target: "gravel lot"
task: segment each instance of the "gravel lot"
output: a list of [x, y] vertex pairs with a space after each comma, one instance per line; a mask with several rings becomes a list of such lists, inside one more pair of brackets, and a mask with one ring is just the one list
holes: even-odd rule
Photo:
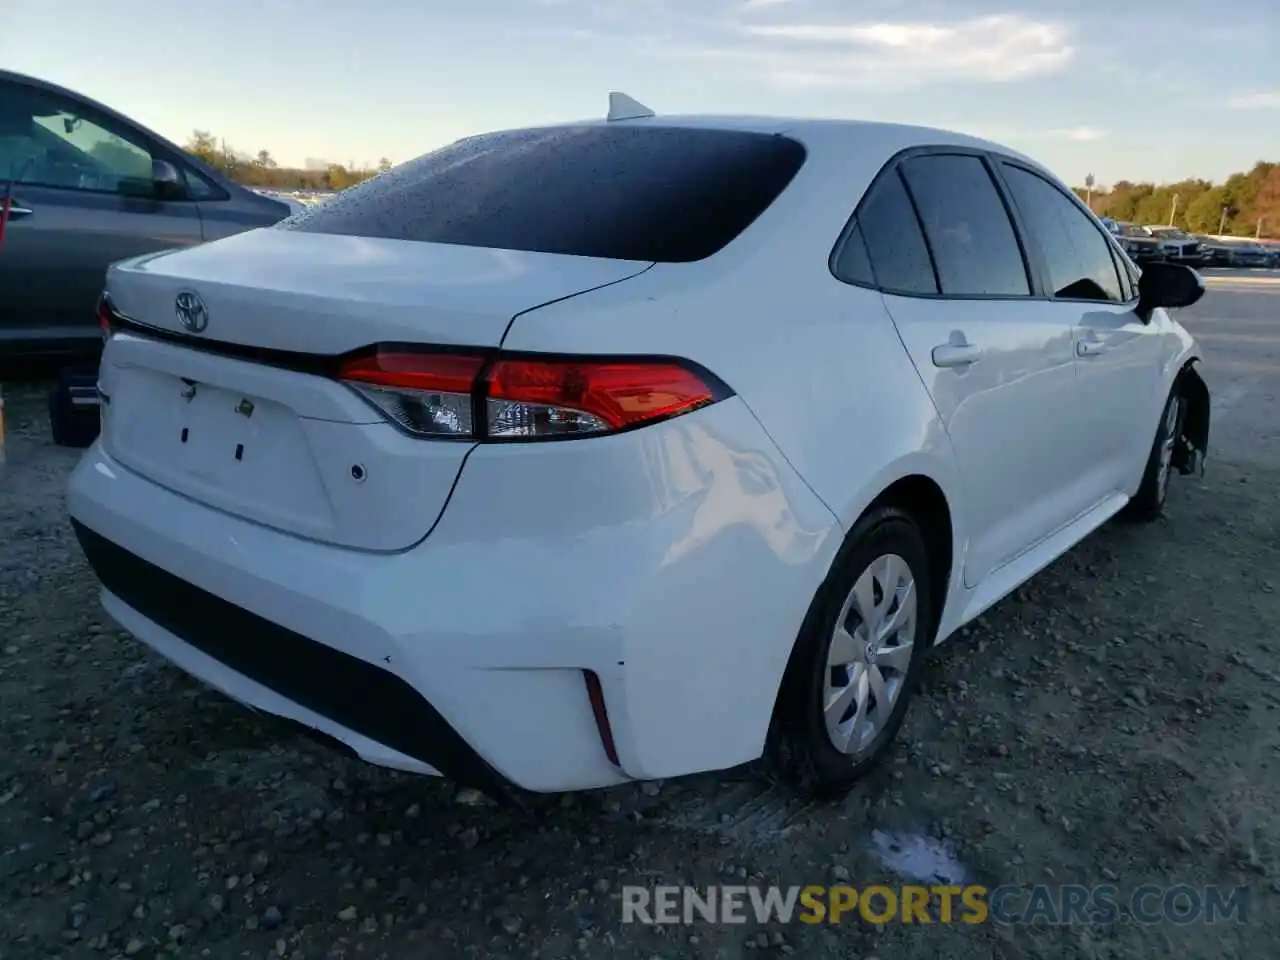
[[[605, 957], [1024, 958], [1257, 958], [1280, 955], [1280, 834], [1277, 709], [1280, 699], [1280, 428], [1280, 286], [1218, 284], [1183, 320], [1205, 341], [1215, 402], [1214, 448], [1207, 478], [1177, 480], [1168, 519], [1149, 529], [1108, 526], [939, 651], [892, 760], [838, 806], [808, 807], [740, 772], [549, 800], [531, 816], [489, 806], [442, 783], [383, 772], [339, 757], [193, 683], [113, 627], [99, 611], [94, 584], [63, 518], [63, 483], [78, 453], [51, 446], [39, 384], [7, 385], [8, 463], [0, 477], [0, 878], [0, 957]], [[890, 866], [874, 839], [934, 840], [975, 883], [1248, 885], [1252, 893], [1248, 924], [1051, 927], [905, 925], [645, 927], [621, 924], [618, 888], [625, 883], [901, 883], [913, 868]]]

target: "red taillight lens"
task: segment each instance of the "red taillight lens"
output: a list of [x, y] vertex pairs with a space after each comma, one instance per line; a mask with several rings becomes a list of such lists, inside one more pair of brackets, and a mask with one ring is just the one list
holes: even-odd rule
[[609, 432], [684, 413], [714, 401], [716, 392], [698, 376], [683, 365], [669, 361], [599, 362], [588, 360], [499, 359], [485, 377], [488, 434], [493, 437], [530, 437]]
[[109, 298], [104, 292], [99, 298], [96, 309], [96, 315], [104, 340], [109, 338], [112, 333], [113, 309]]
[[610, 433], [686, 413], [728, 395], [729, 391], [710, 376], [681, 361], [666, 359], [607, 360], [503, 356], [490, 360], [478, 355], [419, 352], [382, 348], [344, 363], [338, 375], [408, 433], [424, 437], [505, 440], [535, 440]]
[[372, 385], [422, 391], [470, 394], [484, 361], [481, 357], [465, 355], [380, 351], [351, 361], [342, 366], [341, 379]]

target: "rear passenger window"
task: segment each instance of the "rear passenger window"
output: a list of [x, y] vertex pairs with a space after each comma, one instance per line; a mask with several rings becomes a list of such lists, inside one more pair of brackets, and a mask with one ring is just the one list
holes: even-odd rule
[[861, 206], [858, 221], [878, 286], [886, 292], [914, 294], [937, 294], [938, 287], [927, 247], [909, 197], [898, 174], [891, 172], [879, 180]]
[[933, 155], [909, 159], [902, 164], [902, 172], [920, 215], [943, 294], [951, 296], [1030, 296], [1030, 284], [1017, 239], [1003, 202], [984, 162], [975, 156]]
[[1089, 300], [1123, 303], [1130, 299], [1123, 292], [1110, 244], [1090, 218], [1049, 181], [1022, 168], [1006, 164], [1004, 170], [1005, 178], [1027, 228], [1036, 239], [1046, 262], [1049, 283], [1053, 296], [1064, 299]]
[[859, 224], [855, 221], [847, 232], [839, 251], [834, 266], [834, 272], [837, 278], [849, 283], [868, 286], [875, 286], [875, 280], [866, 245]]

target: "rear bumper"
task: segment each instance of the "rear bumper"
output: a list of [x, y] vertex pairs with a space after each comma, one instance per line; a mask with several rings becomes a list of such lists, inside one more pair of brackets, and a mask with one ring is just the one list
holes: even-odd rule
[[[124, 468], [94, 444], [72, 476], [67, 504], [85, 553], [104, 584], [104, 607], [125, 628], [182, 668], [234, 698], [334, 737], [369, 762], [411, 771], [442, 774], [484, 788], [503, 782], [534, 791], [575, 790], [733, 766], [759, 755], [783, 669], [804, 613], [842, 538], [834, 518], [784, 462], [744, 405], [735, 398], [672, 421], [618, 436], [564, 444], [480, 447], [471, 455], [438, 527], [424, 543], [399, 555], [366, 553], [302, 540], [188, 500]], [[619, 762], [606, 755], [583, 672], [599, 677]]]
[[[255, 693], [243, 682], [228, 691], [270, 710], [271, 693], [368, 741], [363, 750], [378, 754], [383, 763], [441, 773], [458, 781], [494, 792], [505, 785], [501, 776], [470, 747], [427, 700], [398, 675], [298, 634], [207, 592], [138, 557], [73, 519], [73, 528], [88, 562], [109, 596], [108, 608], [127, 625], [159, 642], [160, 649], [189, 671], [207, 674], [212, 663], [262, 689]], [[372, 744], [391, 749], [389, 754]]]

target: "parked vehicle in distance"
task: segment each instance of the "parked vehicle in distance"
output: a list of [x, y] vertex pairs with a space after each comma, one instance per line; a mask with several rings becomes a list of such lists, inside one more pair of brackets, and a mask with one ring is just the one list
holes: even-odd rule
[[1232, 266], [1242, 268], [1266, 268], [1273, 265], [1272, 254], [1260, 244], [1252, 240], [1243, 239], [1229, 241], [1232, 254]]
[[227, 179], [219, 172], [138, 123], [82, 95], [42, 80], [0, 69], [0, 193], [11, 183], [12, 202], [0, 252], [0, 356], [94, 354], [103, 342], [94, 312], [108, 265], [117, 260], [221, 238], [240, 231], [275, 223], [303, 207], [262, 196]]
[[1198, 234], [1195, 239], [1202, 244], [1205, 250], [1205, 261], [1206, 265], [1222, 267], [1229, 267], [1233, 265], [1233, 251], [1230, 243], [1218, 238]]
[[1168, 226], [1150, 225], [1145, 228], [1161, 245], [1166, 260], [1193, 265], [1200, 265], [1208, 261], [1208, 250], [1199, 240], [1180, 228]]
[[1280, 241], [1272, 240], [1260, 240], [1258, 243], [1268, 255], [1268, 267], [1275, 268], [1280, 267]]
[[259, 187], [255, 188], [255, 192], [289, 204], [294, 213], [323, 201], [334, 195], [338, 191], [313, 189], [295, 189]]
[[749, 117], [660, 117], [617, 94], [608, 120], [476, 135], [402, 165], [275, 227], [111, 267], [104, 292], [103, 430], [70, 479], [69, 515], [112, 618], [182, 668], [243, 702], [317, 730], [374, 764], [455, 778], [491, 793], [575, 790], [731, 767], [762, 756], [807, 794], [841, 793], [874, 764], [895, 737], [931, 645], [946, 639], [1117, 513], [1148, 522], [1161, 514], [1172, 474], [1201, 468], [1209, 434], [1209, 400], [1194, 339], [1166, 310], [1196, 303], [1205, 287], [1191, 268], [1151, 262], [1139, 273], [1074, 193], [1037, 162], [994, 143], [940, 130], [880, 123]]
[[1137, 265], [1164, 259], [1164, 250], [1160, 242], [1145, 228], [1126, 222], [1110, 220], [1103, 220], [1105, 224], [1123, 249]]

